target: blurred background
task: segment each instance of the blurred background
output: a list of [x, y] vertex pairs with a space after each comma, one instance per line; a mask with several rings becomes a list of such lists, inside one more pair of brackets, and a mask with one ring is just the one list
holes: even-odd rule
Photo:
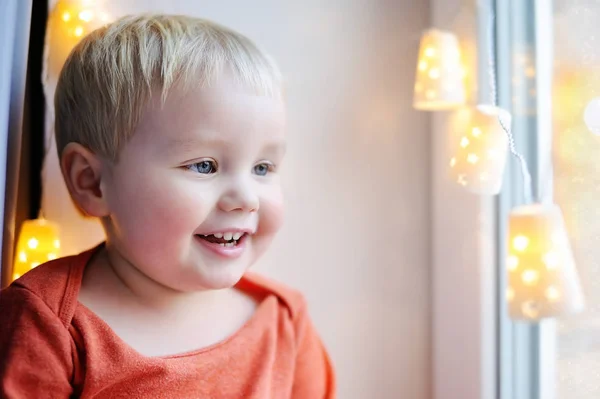
[[[334, 361], [339, 379], [339, 398], [484, 399], [584, 399], [600, 397], [600, 290], [599, 247], [600, 224], [594, 202], [600, 189], [600, 172], [596, 162], [600, 141], [583, 114], [600, 117], [600, 105], [594, 109], [593, 100], [600, 97], [600, 0], [344, 0], [319, 1], [65, 0], [0, 0], [0, 193], [4, 203], [2, 247], [2, 287], [27, 270], [20, 258], [33, 234], [44, 234], [61, 245], [45, 257], [75, 254], [104, 240], [99, 223], [81, 217], [70, 201], [59, 170], [53, 134], [53, 97], [58, 73], [71, 47], [93, 28], [123, 15], [145, 12], [187, 14], [210, 19], [244, 33], [277, 60], [285, 77], [289, 118], [289, 148], [283, 175], [287, 206], [286, 224], [270, 251], [254, 268], [304, 292], [313, 318]], [[491, 101], [511, 112], [515, 146], [527, 159], [536, 198], [560, 205], [586, 303], [585, 311], [526, 322], [513, 318], [505, 293], [513, 288], [506, 272], [505, 243], [510, 208], [526, 203], [518, 161], [509, 157], [496, 193], [474, 193], [461, 175], [452, 174], [455, 150], [465, 128], [459, 112], [466, 107]], [[446, 79], [443, 65], [441, 75], [426, 66], [432, 29], [452, 34], [452, 38], [439, 41], [460, 49], [460, 91], [446, 87], [438, 93], [428, 84]], [[451, 107], [427, 108], [446, 90]], [[43, 217], [47, 224], [33, 223]]]

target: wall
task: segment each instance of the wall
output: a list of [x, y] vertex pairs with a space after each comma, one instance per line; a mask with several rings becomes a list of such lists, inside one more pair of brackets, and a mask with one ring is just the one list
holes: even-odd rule
[[[497, 354], [496, 349], [496, 267], [495, 216], [494, 197], [473, 195], [449, 178], [449, 161], [452, 156], [453, 147], [466, 129], [458, 114], [438, 112], [433, 115], [432, 132], [432, 255], [432, 369], [433, 399], [496, 399]], [[433, 0], [431, 4], [433, 26], [452, 31], [459, 37], [468, 79], [467, 84], [470, 104], [489, 101], [486, 74], [477, 73], [488, 66], [486, 57], [488, 42], [479, 38], [488, 38], [489, 19], [484, 17], [490, 12], [486, 8], [492, 2], [476, 0]]]
[[[339, 378], [339, 398], [397, 398], [426, 399], [431, 397], [430, 256], [430, 153], [429, 114], [415, 112], [411, 106], [415, 64], [420, 33], [429, 23], [428, 3], [405, 0], [347, 0], [288, 2], [269, 0], [251, 2], [234, 0], [196, 2], [192, 1], [106, 0], [106, 8], [114, 15], [146, 11], [187, 13], [212, 19], [245, 33], [265, 48], [278, 60], [287, 79], [289, 102], [289, 150], [284, 176], [287, 199], [287, 223], [271, 251], [255, 268], [300, 289], [307, 295], [312, 315], [335, 362]], [[44, 173], [45, 190], [44, 209], [47, 217], [62, 223], [65, 251], [74, 253], [102, 239], [98, 224], [78, 218], [66, 196], [52, 147]]]

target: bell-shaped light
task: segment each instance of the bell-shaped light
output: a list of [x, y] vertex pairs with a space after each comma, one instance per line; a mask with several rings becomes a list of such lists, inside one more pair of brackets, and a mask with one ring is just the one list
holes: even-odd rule
[[13, 270], [13, 279], [17, 279], [30, 270], [43, 263], [57, 258], [60, 253], [60, 248], [59, 229], [57, 225], [45, 219], [27, 220], [22, 224], [17, 246]]
[[454, 109], [466, 103], [466, 90], [464, 80], [464, 71], [461, 61], [461, 52], [458, 39], [453, 33], [437, 30], [427, 30], [421, 38], [414, 91], [413, 105], [416, 109], [429, 111]]
[[565, 227], [563, 216], [559, 207], [553, 204], [534, 204], [515, 208], [511, 212], [509, 218], [509, 234], [507, 262], [506, 266], [509, 277], [506, 298], [511, 318], [516, 319], [534, 321], [544, 318], [560, 316], [575, 313], [583, 309], [584, 301], [579, 278]]
[[58, 76], [63, 64], [71, 50], [82, 38], [93, 30], [109, 22], [112, 18], [102, 8], [103, 0], [58, 0], [55, 5], [48, 19], [49, 68], [53, 76]]
[[486, 105], [481, 105], [465, 111], [469, 113], [467, 117], [467, 129], [463, 135], [456, 135], [457, 141], [454, 145], [453, 156], [450, 161], [451, 175], [459, 184], [472, 193], [484, 195], [497, 195], [501, 189], [508, 151], [508, 137], [503, 128], [510, 129], [512, 119], [510, 113], [498, 107]]
[[587, 127], [592, 133], [596, 135], [600, 135], [600, 97], [599, 97], [592, 100], [587, 106], [585, 110], [584, 116], [584, 120]]

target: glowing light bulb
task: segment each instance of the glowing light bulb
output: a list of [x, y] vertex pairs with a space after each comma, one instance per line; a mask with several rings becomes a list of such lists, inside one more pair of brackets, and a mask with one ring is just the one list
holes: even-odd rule
[[539, 275], [539, 273], [535, 270], [525, 270], [522, 274], [522, 282], [528, 285], [532, 285], [534, 284], [538, 281]]
[[429, 72], [429, 77], [432, 79], [439, 79], [441, 75], [439, 69], [435, 68], [432, 68]]
[[559, 259], [556, 253], [552, 252], [547, 252], [543, 257], [543, 262], [549, 270], [550, 269], [555, 269], [558, 267], [559, 263]]
[[478, 162], [479, 158], [476, 154], [469, 154], [467, 158], [467, 161], [472, 164], [476, 164]]
[[34, 237], [32, 237], [28, 242], [28, 247], [31, 249], [36, 249], [38, 247], [39, 241]]
[[424, 32], [420, 40], [419, 59], [416, 64], [417, 68], [416, 83], [422, 84], [422, 89], [413, 91], [413, 105], [416, 109], [428, 111], [450, 110], [456, 109], [465, 104], [466, 100], [466, 89], [465, 84], [455, 72], [461, 68], [460, 51], [460, 43], [454, 33], [434, 29]]
[[427, 47], [425, 51], [425, 56], [430, 57], [434, 57], [436, 53], [436, 49], [432, 47]]
[[521, 252], [525, 251], [529, 244], [529, 238], [525, 236], [521, 235], [514, 237], [513, 244], [513, 248], [518, 251]]
[[92, 11], [90, 10], [84, 10], [79, 13], [79, 19], [85, 22], [90, 22], [93, 18], [94, 15]]
[[519, 264], [519, 260], [518, 257], [514, 256], [509, 256], [507, 259], [507, 265], [509, 270], [514, 271], [516, 270]]

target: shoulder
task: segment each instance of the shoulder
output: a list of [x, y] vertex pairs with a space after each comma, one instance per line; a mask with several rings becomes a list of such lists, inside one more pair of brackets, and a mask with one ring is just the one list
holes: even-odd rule
[[250, 291], [264, 297], [272, 296], [276, 297], [279, 302], [289, 313], [292, 319], [302, 318], [306, 312], [306, 302], [303, 294], [299, 291], [282, 283], [253, 272], [247, 272], [239, 284], [240, 289]]
[[1, 292], [3, 300], [13, 302], [30, 297], [36, 297], [53, 313], [59, 316], [64, 323], [68, 324], [75, 305], [84, 267], [91, 256], [90, 250], [81, 254], [60, 258], [41, 265], [26, 273]]

